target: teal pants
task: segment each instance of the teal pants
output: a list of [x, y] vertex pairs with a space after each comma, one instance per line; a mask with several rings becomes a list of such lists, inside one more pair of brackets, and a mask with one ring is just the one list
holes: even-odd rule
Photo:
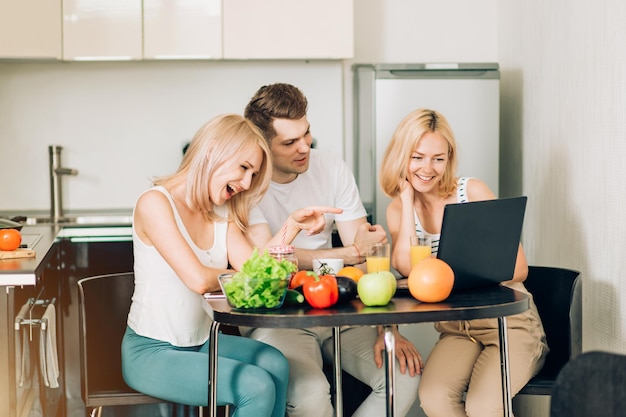
[[[285, 412], [289, 367], [286, 359], [280, 351], [266, 344], [243, 337], [219, 334], [218, 341], [217, 405], [231, 404], [235, 407], [233, 417], [285, 417]], [[127, 327], [122, 343], [122, 368], [124, 380], [132, 388], [142, 393], [172, 402], [194, 406], [208, 406], [208, 360], [209, 342], [193, 347], [177, 347], [165, 342], [137, 335], [133, 330]]]

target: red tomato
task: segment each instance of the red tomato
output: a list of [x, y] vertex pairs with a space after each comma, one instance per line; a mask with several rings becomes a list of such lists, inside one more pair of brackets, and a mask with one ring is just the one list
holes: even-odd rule
[[15, 229], [0, 229], [0, 250], [7, 251], [12, 251], [16, 249], [20, 246], [22, 240], [21, 235], [19, 231]]
[[312, 271], [300, 270], [292, 277], [289, 286], [290, 289], [294, 289], [298, 287], [303, 285], [305, 282], [315, 280], [315, 273]]

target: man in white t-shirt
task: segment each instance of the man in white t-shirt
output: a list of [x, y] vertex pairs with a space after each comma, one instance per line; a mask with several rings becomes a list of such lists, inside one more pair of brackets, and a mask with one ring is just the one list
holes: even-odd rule
[[[294, 85], [279, 83], [261, 87], [247, 105], [244, 115], [258, 126], [270, 144], [273, 160], [273, 173], [270, 187], [260, 204], [250, 215], [248, 237], [255, 245], [261, 247], [278, 231], [288, 214], [296, 208], [313, 205], [333, 206], [343, 209], [343, 213], [326, 217], [327, 226], [324, 232], [314, 236], [299, 235], [294, 241], [300, 269], [312, 269], [312, 260], [318, 258], [342, 258], [347, 266], [363, 264], [365, 250], [369, 243], [387, 241], [386, 232], [381, 226], [368, 223], [353, 175], [346, 163], [334, 155], [311, 149], [312, 138], [307, 117], [307, 99]], [[332, 417], [333, 410], [330, 398], [330, 387], [322, 370], [323, 360], [332, 361], [332, 336], [330, 328], [289, 329], [257, 329], [241, 328], [242, 334], [277, 347], [288, 359], [290, 367], [287, 407], [288, 417]], [[341, 331], [342, 369], [372, 388], [372, 392], [353, 415], [361, 417], [384, 415], [386, 408], [386, 387], [383, 360], [384, 343], [381, 328], [365, 327], [349, 327]], [[422, 365], [421, 357], [413, 344], [399, 334], [396, 327], [394, 333], [396, 340], [396, 357], [399, 368], [394, 399], [398, 416], [405, 416], [417, 397], [417, 388]], [[332, 247], [332, 227], [337, 228], [343, 247]]]

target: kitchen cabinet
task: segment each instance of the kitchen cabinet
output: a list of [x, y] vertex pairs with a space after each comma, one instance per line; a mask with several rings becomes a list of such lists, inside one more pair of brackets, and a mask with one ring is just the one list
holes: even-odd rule
[[63, 0], [63, 60], [121, 60], [142, 59], [142, 0]]
[[0, 0], [0, 58], [30, 58], [61, 59], [62, 49], [61, 0]]
[[68, 60], [214, 59], [349, 59], [354, 57], [354, 0], [95, 0], [0, 0], [0, 58], [44, 58]]
[[144, 48], [143, 59], [218, 59], [222, 57], [222, 0], [143, 0], [143, 7], [144, 31], [143, 36]]
[[354, 9], [353, 0], [223, 0], [223, 50], [225, 59], [349, 59], [354, 57]]
[[[133, 271], [133, 255], [131, 233], [128, 223], [114, 226], [61, 228], [55, 225], [25, 226], [22, 230], [23, 235], [41, 235], [32, 246], [37, 257], [0, 260], [0, 346], [0, 417], [23, 417], [35, 415], [34, 409], [41, 408], [40, 414], [46, 417], [56, 417], [85, 415], [85, 406], [81, 399], [81, 392], [78, 333], [78, 300], [77, 281], [83, 277], [110, 273]], [[56, 347], [59, 366], [58, 387], [45, 386], [40, 377], [39, 366], [41, 355], [39, 336], [43, 325], [36, 323], [50, 303], [55, 306]], [[20, 276], [35, 278], [29, 284], [19, 285], [28, 280]]]
[[[12, 286], [0, 287], [0, 340], [2, 344], [0, 351], [0, 415], [8, 417], [17, 417], [30, 416], [35, 404], [39, 404], [43, 416], [50, 417], [61, 416], [61, 396], [64, 385], [64, 373], [58, 373], [58, 387], [45, 386], [40, 376], [39, 367], [41, 359], [40, 340], [43, 327], [41, 318], [49, 303], [56, 307], [54, 319], [57, 333], [63, 331], [62, 313], [58, 308], [60, 282], [58, 272], [58, 251], [53, 247], [46, 255], [45, 268], [38, 276], [37, 285]], [[1, 266], [10, 268], [13, 263], [9, 260], [3, 260]], [[19, 314], [23, 306], [28, 306], [27, 314]], [[57, 349], [62, 350], [62, 345], [57, 342]]]

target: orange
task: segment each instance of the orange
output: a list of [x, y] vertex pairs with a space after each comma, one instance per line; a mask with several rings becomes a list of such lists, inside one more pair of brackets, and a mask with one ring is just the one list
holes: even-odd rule
[[413, 297], [422, 302], [439, 302], [445, 300], [450, 294], [452, 290], [454, 282], [454, 273], [451, 267], [445, 261], [435, 258], [426, 258], [414, 266], [411, 271], [408, 278], [408, 285], [409, 291]]
[[358, 282], [360, 278], [364, 275], [364, 272], [358, 268], [354, 266], [346, 266], [339, 270], [336, 275], [338, 276], [342, 276], [347, 277], [352, 279], [356, 282]]
[[20, 232], [15, 229], [0, 229], [0, 250], [7, 251], [12, 251], [18, 248], [21, 243], [22, 238]]

